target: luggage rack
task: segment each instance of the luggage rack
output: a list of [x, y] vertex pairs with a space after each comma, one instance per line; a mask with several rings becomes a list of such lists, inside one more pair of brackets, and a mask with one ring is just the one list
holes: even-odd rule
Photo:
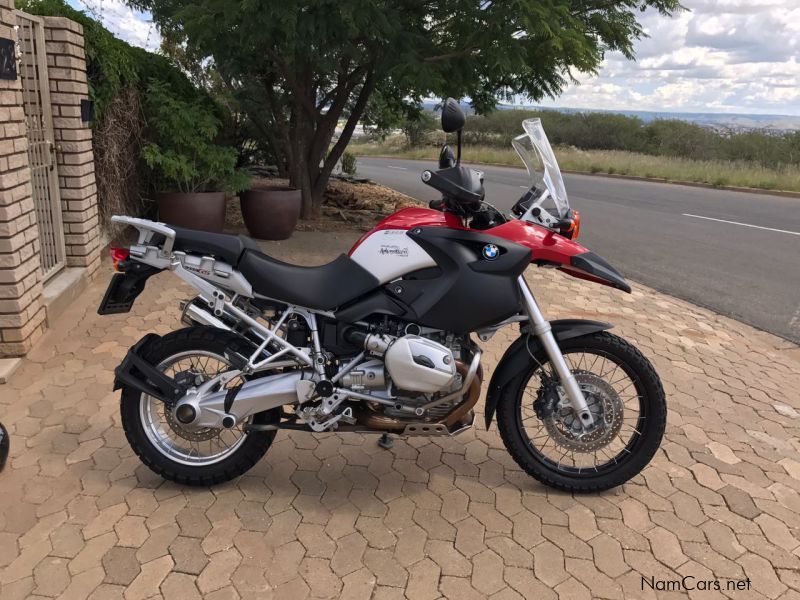
[[129, 225], [137, 229], [139, 233], [138, 246], [150, 246], [154, 236], [158, 234], [164, 236], [164, 242], [161, 248], [161, 253], [166, 256], [171, 256], [176, 236], [176, 232], [164, 223], [156, 222], [150, 220], [133, 217], [116, 215], [111, 217], [112, 222]]

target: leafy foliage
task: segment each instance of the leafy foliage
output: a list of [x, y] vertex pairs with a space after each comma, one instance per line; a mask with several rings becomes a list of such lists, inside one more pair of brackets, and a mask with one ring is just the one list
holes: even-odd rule
[[353, 176], [357, 173], [357, 158], [353, 153], [345, 151], [342, 156], [342, 170], [345, 174]]
[[154, 170], [163, 186], [177, 186], [177, 191], [188, 192], [221, 190], [234, 193], [243, 190], [249, 182], [247, 175], [236, 169], [237, 154], [234, 149], [217, 145], [215, 140], [221, 124], [209, 107], [198, 101], [190, 102], [174, 97], [163, 82], [153, 82], [148, 86], [145, 102], [151, 136], [151, 141], [146, 142], [143, 148], [143, 156], [148, 166]]
[[[227, 133], [234, 118], [226, 107], [214, 102], [204, 87], [197, 85], [168, 57], [148, 52], [116, 38], [98, 22], [60, 0], [17, 0], [17, 8], [36, 15], [65, 17], [83, 25], [89, 94], [95, 105], [94, 136], [95, 168], [103, 227], [110, 227], [110, 215], [121, 212], [137, 213], [142, 210], [141, 197], [147, 197], [158, 188], [198, 189], [216, 181], [228, 190], [243, 186], [242, 176], [231, 172], [229, 165], [232, 150], [220, 149], [210, 142], [208, 132], [214, 127], [213, 141], [221, 141], [216, 135], [224, 122]], [[171, 122], [164, 106], [190, 111], [179, 114]], [[201, 148], [204, 153], [198, 160], [190, 153]], [[158, 100], [148, 94], [154, 89]], [[196, 129], [196, 123], [202, 123], [202, 129]], [[210, 165], [209, 172], [199, 172]]]
[[[558, 94], [577, 72], [594, 72], [607, 51], [618, 50], [631, 58], [633, 41], [643, 35], [636, 14], [649, 6], [667, 15], [680, 8], [679, 0], [516, 0], [512, 1], [482, 0], [286, 0], [279, 2], [256, 2], [252, 0], [127, 0], [133, 6], [151, 11], [170, 47], [178, 49], [195, 65], [212, 65], [253, 123], [260, 121], [259, 130], [275, 135], [266, 142], [281, 147], [275, 154], [285, 159], [291, 180], [303, 190], [305, 216], [317, 212], [330, 173], [349, 142], [357, 122], [365, 115], [383, 123], [427, 95], [469, 97], [480, 112], [492, 109], [498, 96], [523, 93], [534, 99]], [[337, 141], [333, 137], [339, 118], [347, 118]]]
[[417, 114], [413, 115], [403, 123], [402, 130], [409, 146], [419, 146], [428, 142], [432, 134], [437, 136], [440, 140], [442, 135], [439, 120], [434, 114], [428, 111], [419, 111]]
[[[637, 117], [601, 112], [583, 113], [561, 112], [553, 110], [499, 110], [487, 115], [471, 115], [463, 134], [464, 142], [469, 145], [494, 147], [506, 149], [511, 147], [511, 140], [522, 133], [521, 121], [530, 118], [541, 118], [549, 139], [554, 145], [572, 147], [585, 150], [606, 150], [632, 152], [658, 156], [667, 156], [702, 161], [743, 161], [773, 168], [800, 164], [800, 132], [779, 134], [767, 131], [736, 132], [710, 129], [690, 122], [668, 119], [660, 119], [647, 123]], [[421, 117], [412, 117], [401, 123], [401, 128], [410, 146], [415, 147], [428, 144], [440, 127], [433, 113], [425, 111]]]

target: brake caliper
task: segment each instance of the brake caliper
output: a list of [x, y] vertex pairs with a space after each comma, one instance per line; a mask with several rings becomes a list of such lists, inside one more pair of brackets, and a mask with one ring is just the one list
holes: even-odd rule
[[535, 413], [540, 420], [544, 420], [551, 417], [559, 402], [558, 385], [556, 381], [544, 372], [541, 376], [541, 384], [538, 391], [533, 406]]

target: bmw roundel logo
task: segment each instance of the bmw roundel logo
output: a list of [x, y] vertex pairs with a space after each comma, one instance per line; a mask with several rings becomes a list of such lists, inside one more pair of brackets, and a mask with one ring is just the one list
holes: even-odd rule
[[482, 252], [484, 257], [488, 260], [494, 260], [499, 257], [500, 253], [499, 249], [496, 245], [492, 244], [486, 244], [483, 248]]

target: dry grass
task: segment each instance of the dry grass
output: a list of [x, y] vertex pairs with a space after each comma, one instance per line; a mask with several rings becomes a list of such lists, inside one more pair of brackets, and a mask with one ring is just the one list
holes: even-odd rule
[[[380, 219], [401, 209], [412, 206], [420, 206], [420, 202], [406, 195], [376, 183], [357, 182], [342, 180], [331, 180], [326, 190], [320, 218], [300, 220], [297, 227], [297, 231], [334, 231], [356, 229], [369, 232]], [[226, 227], [228, 231], [245, 233], [245, 227], [238, 197], [230, 197], [226, 207]], [[257, 179], [252, 182], [254, 187], [260, 184], [273, 185], [289, 185], [288, 180], [275, 178], [269, 179]]]
[[97, 186], [99, 215], [101, 228], [113, 238], [124, 228], [111, 224], [111, 215], [140, 215], [143, 211], [143, 202], [139, 194], [140, 185], [138, 167], [141, 148], [141, 138], [145, 122], [141, 107], [140, 97], [137, 91], [131, 88], [124, 88], [106, 108], [102, 118], [94, 129], [93, 136], [95, 175]]
[[[774, 190], [800, 191], [800, 167], [787, 167], [783, 169], [769, 169], [749, 162], [699, 161], [672, 157], [654, 156], [620, 151], [582, 150], [571, 147], [558, 147], [556, 153], [561, 168], [568, 171], [625, 175], [662, 179], [677, 182], [703, 183], [721, 187], [728, 186]], [[350, 150], [357, 155], [382, 155], [413, 159], [437, 160], [439, 148], [434, 146], [407, 148], [396, 138], [381, 144], [352, 144]], [[522, 163], [513, 150], [486, 146], [471, 146], [463, 148], [464, 161], [474, 164], [491, 164], [521, 167]]]

